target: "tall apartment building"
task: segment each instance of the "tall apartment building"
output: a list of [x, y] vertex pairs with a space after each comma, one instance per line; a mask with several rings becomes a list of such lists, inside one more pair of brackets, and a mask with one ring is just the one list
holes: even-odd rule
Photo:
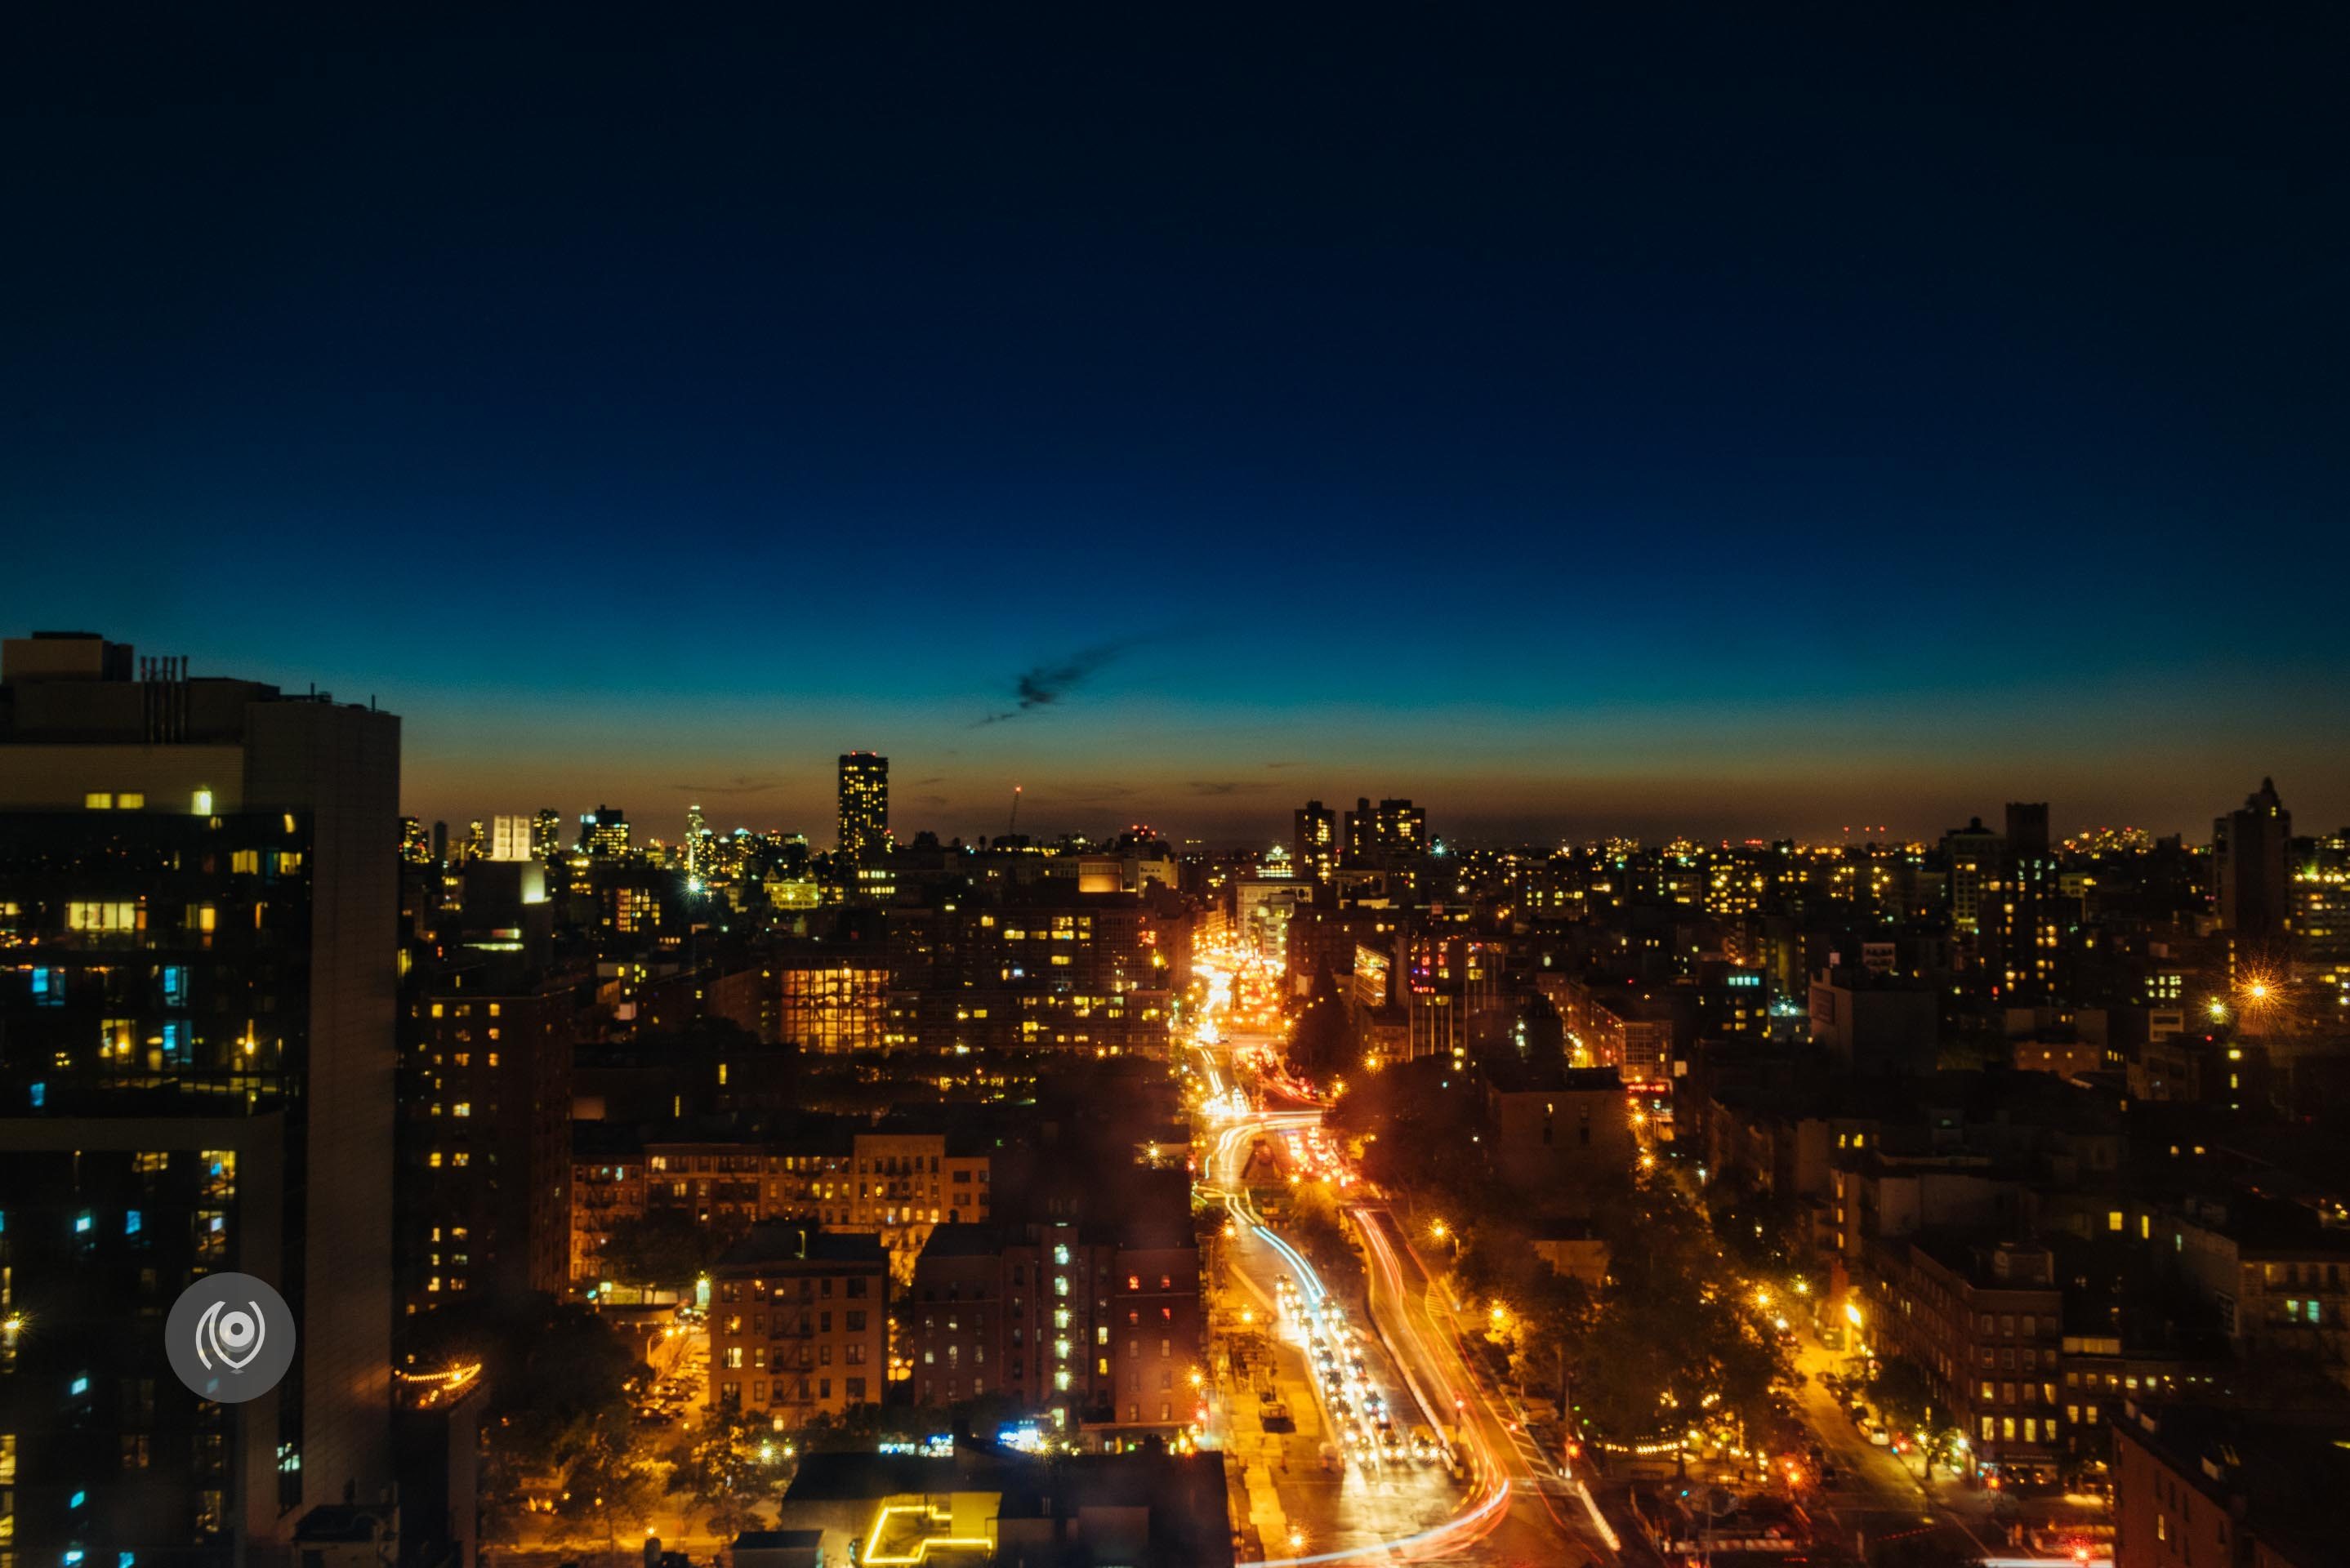
[[511, 1303], [532, 1292], [560, 1293], [568, 1282], [571, 1075], [580, 1004], [568, 976], [507, 983], [477, 966], [433, 976], [408, 1002], [401, 1041], [403, 1126], [399, 1279], [401, 1314], [407, 1317], [487, 1294]]
[[1337, 813], [1325, 806], [1319, 800], [1313, 800], [1295, 812], [1295, 860], [1301, 876], [1309, 877], [1317, 883], [1328, 883], [1335, 874], [1339, 852], [1339, 821]]
[[[27, 1563], [229, 1563], [287, 1545], [302, 1511], [322, 1501], [383, 1501], [390, 1490], [391, 1210], [400, 723], [392, 715], [243, 680], [191, 678], [180, 659], [135, 659], [128, 646], [80, 633], [37, 635], [0, 645], [0, 1305], [17, 1325], [0, 1361], [0, 1444], [15, 1455], [14, 1480], [0, 1491], [0, 1524]], [[221, 1270], [255, 1273], [280, 1290], [296, 1317], [300, 1355], [275, 1392], [241, 1405], [202, 1403], [172, 1376], [161, 1336], [165, 1312], [192, 1280]]]
[[861, 869], [876, 863], [889, 848], [889, 758], [869, 753], [851, 753], [839, 755], [837, 787], [837, 848], [842, 858], [849, 866]]
[[1866, 1294], [1862, 1330], [1875, 1345], [1904, 1355], [1922, 1367], [1934, 1390], [1933, 1403], [1965, 1434], [1977, 1462], [2020, 1479], [2054, 1473], [2062, 1461], [2065, 1437], [2058, 1386], [2064, 1301], [2048, 1248], [2030, 1243], [1968, 1243], [1934, 1232], [1877, 1241], [1866, 1251], [1860, 1272]]
[[1345, 854], [1350, 861], [1364, 861], [1384, 857], [1408, 857], [1427, 853], [1430, 847], [1424, 808], [1417, 807], [1409, 799], [1382, 798], [1375, 807], [1367, 798], [1359, 798], [1355, 810], [1345, 815]]
[[2114, 1421], [2114, 1568], [2188, 1568], [2191, 1565], [2253, 1564], [2257, 1568], [2314, 1568], [2341, 1562], [2340, 1524], [2332, 1506], [2350, 1485], [2350, 1422], [2325, 1409], [2270, 1415], [2204, 1406], [2140, 1407], [2133, 1400]]
[[1985, 914], [1996, 940], [2002, 995], [2027, 1000], [2044, 999], [2054, 992], [2064, 955], [2058, 898], [2057, 864], [2052, 850], [2047, 803], [2009, 803], [2006, 807], [2006, 829], [1995, 903]]
[[880, 1402], [888, 1372], [889, 1276], [887, 1256], [876, 1236], [828, 1233], [798, 1222], [759, 1224], [712, 1270], [710, 1401], [713, 1407], [772, 1417], [784, 1430], [802, 1426], [819, 1413], [838, 1418], [855, 1406]]
[[2281, 801], [2272, 781], [2264, 777], [2261, 789], [2248, 796], [2243, 807], [2214, 821], [2212, 855], [2221, 926], [2235, 938], [2240, 955], [2269, 949], [2282, 940], [2289, 927], [2290, 896], [2287, 879], [2287, 847], [2292, 836], [2292, 816]]
[[1008, 1228], [941, 1225], [916, 1262], [911, 1288], [901, 1310], [901, 1345], [919, 1400], [943, 1404], [994, 1394], [1054, 1419], [1064, 1432], [1092, 1446], [1124, 1446], [1150, 1436], [1171, 1437], [1196, 1418], [1202, 1351], [1196, 1245], [1183, 1226], [1136, 1224], [1114, 1231], [1062, 1222]]
[[2003, 840], [1997, 831], [1985, 827], [1980, 816], [1971, 818], [1967, 827], [1947, 830], [1941, 841], [1952, 927], [1970, 936], [1981, 931], [1985, 899], [1995, 894], [2000, 874]]

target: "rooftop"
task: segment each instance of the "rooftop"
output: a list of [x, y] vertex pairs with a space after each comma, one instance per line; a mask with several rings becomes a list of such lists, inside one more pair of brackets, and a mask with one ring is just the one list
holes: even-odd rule
[[716, 1265], [721, 1270], [741, 1272], [778, 1265], [817, 1263], [869, 1267], [878, 1271], [886, 1267], [887, 1256], [878, 1234], [868, 1232], [827, 1232], [812, 1224], [786, 1221], [765, 1221], [754, 1225]]

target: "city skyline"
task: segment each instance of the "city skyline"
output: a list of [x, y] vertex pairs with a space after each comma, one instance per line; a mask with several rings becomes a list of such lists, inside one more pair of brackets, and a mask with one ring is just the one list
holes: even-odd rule
[[[1035, 836], [1107, 836], [1137, 822], [1217, 846], [1285, 841], [1290, 813], [1310, 797], [1343, 807], [1357, 798], [1408, 797], [1430, 809], [1436, 837], [1462, 845], [1580, 842], [1619, 836], [1660, 843], [1669, 838], [1929, 841], [1975, 815], [1994, 816], [2006, 800], [2049, 798], [2059, 835], [2134, 826], [2153, 837], [2179, 835], [2190, 845], [2208, 840], [2210, 822], [2272, 773], [2312, 827], [2350, 818], [2350, 804], [2316, 759], [2297, 774], [2258, 760], [2292, 748], [2204, 756], [2194, 773], [2164, 771], [2161, 758], [2147, 754], [2130, 789], [2112, 791], [2101, 768], [2052, 762], [2036, 774], [1913, 767], [1884, 770], [1874, 784], [1824, 788], [1809, 778], [1753, 774], [1741, 780], [1732, 805], [1717, 778], [1525, 774], [1513, 778], [1315, 762], [1265, 763], [1254, 778], [1188, 779], [1157, 791], [1098, 771], [987, 774], [952, 756], [924, 766], [927, 747], [896, 746], [910, 774], [895, 798], [890, 826], [901, 841], [920, 831], [972, 841], [1008, 831], [1014, 787], [1021, 789], [1019, 829]], [[411, 794], [402, 810], [422, 820], [452, 823], [552, 805], [567, 823], [604, 799], [623, 806], [652, 838], [681, 842], [689, 810], [698, 805], [713, 828], [800, 833], [823, 848], [835, 837], [835, 771], [827, 757], [792, 758], [757, 774], [704, 767], [704, 783], [673, 782], [676, 767], [545, 770], [519, 787], [444, 782], [432, 795]]]
[[[2101, 763], [2050, 753], [2033, 770], [1917, 764], [1883, 770], [1871, 783], [1834, 785], [1760, 770], [1699, 774], [1695, 747], [1688, 775], [1659, 778], [1597, 769], [1585, 775], [1528, 770], [1504, 781], [1440, 767], [1401, 768], [1367, 757], [1359, 765], [1317, 758], [1279, 759], [1223, 778], [1193, 777], [1160, 787], [1130, 784], [1115, 771], [1075, 756], [1064, 774], [1033, 765], [1036, 754], [1066, 755], [1066, 748], [1022, 748], [972, 760], [962, 747], [923, 744], [924, 732], [912, 722], [889, 732], [872, 725], [846, 732], [860, 750], [900, 758], [889, 826], [901, 840], [921, 831], [970, 840], [1007, 832], [1014, 787], [1021, 791], [1019, 826], [1035, 836], [1108, 835], [1141, 820], [1171, 836], [1223, 845], [1286, 841], [1291, 811], [1311, 797], [1343, 806], [1357, 798], [1409, 797], [1431, 809], [1436, 836], [1463, 843], [1576, 842], [1613, 836], [1705, 839], [1881, 837], [1925, 841], [2012, 799], [2050, 799], [2058, 834], [2121, 826], [2203, 843], [2213, 814], [2230, 809], [2264, 776], [2278, 776], [2307, 825], [2350, 821], [2350, 793], [2312, 752], [2273, 743], [2214, 744], [2196, 753], [2193, 769], [2164, 762], [2168, 738], [2144, 746], [2132, 771], [2118, 780]], [[411, 764], [406, 814], [451, 823], [552, 805], [567, 822], [589, 809], [588, 797], [622, 805], [651, 837], [679, 841], [689, 809], [699, 805], [714, 828], [805, 833], [820, 848], [831, 841], [837, 802], [836, 738], [810, 734], [805, 754], [715, 757], [697, 768], [671, 756], [657, 764], [546, 765], [517, 787]], [[508, 732], [498, 742], [506, 757], [531, 751]], [[1162, 763], [1174, 773], [1204, 773], [1170, 753]], [[411, 733], [432, 734], [432, 721], [410, 711]], [[2299, 769], [2267, 764], [2272, 756], [2300, 757]]]

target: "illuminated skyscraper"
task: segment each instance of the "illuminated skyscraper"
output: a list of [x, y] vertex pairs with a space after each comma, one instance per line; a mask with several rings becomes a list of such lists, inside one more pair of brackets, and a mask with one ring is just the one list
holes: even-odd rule
[[1947, 882], [1953, 926], [1970, 936], [1981, 930], [1985, 893], [1998, 890], [2004, 843], [1998, 832], [1986, 827], [1979, 816], [1971, 818], [1967, 827], [1949, 829], [1942, 837], [1942, 849], [1947, 861]]
[[589, 857], [600, 859], [626, 858], [630, 846], [630, 828], [621, 809], [600, 805], [593, 813], [582, 815], [579, 848]]
[[686, 836], [683, 847], [684, 867], [690, 876], [707, 875], [707, 868], [704, 864], [705, 847], [709, 836], [702, 807], [697, 804], [689, 806]]
[[888, 758], [870, 753], [849, 753], [838, 758], [838, 853], [851, 866], [863, 867], [879, 858], [889, 846]]
[[1295, 854], [1299, 874], [1326, 884], [1332, 878], [1338, 854], [1338, 815], [1315, 799], [1295, 812]]
[[2048, 803], [2008, 803], [2001, 881], [1996, 885], [1997, 909], [1978, 908], [1979, 924], [1991, 930], [1996, 940], [2004, 990], [2011, 996], [2035, 1000], [2051, 994], [2063, 949], [2057, 896], [2057, 866], [2051, 848]]
[[516, 862], [533, 858], [532, 844], [535, 824], [533, 819], [518, 815], [498, 815], [490, 819], [486, 859], [497, 862]]
[[2220, 923], [2233, 937], [2240, 953], [2272, 947], [2284, 936], [2288, 922], [2287, 846], [2292, 836], [2292, 815], [2282, 805], [2272, 779], [2264, 778], [2261, 789], [2248, 797], [2242, 808], [2215, 820], [2213, 833], [2214, 867]]
[[562, 857], [562, 850], [559, 838], [561, 819], [557, 812], [552, 807], [541, 809], [536, 815], [532, 842], [533, 857], [546, 862]]
[[1346, 816], [1346, 851], [1350, 859], [1364, 860], [1378, 857], [1422, 855], [1430, 849], [1424, 808], [1417, 807], [1409, 799], [1382, 798], [1375, 808], [1367, 798], [1358, 800], [1357, 808]]

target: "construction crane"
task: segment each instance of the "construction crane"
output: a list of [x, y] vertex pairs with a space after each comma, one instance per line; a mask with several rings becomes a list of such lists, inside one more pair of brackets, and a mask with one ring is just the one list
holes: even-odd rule
[[1017, 814], [1022, 793], [1022, 785], [1015, 784], [1014, 790], [1009, 821], [1007, 826], [1007, 837], [1013, 836], [1016, 828]]

